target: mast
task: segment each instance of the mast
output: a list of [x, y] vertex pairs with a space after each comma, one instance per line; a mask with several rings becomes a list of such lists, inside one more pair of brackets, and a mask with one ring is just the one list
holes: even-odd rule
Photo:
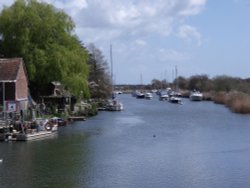
[[115, 98], [114, 93], [113, 89], [114, 91], [113, 80], [113, 64], [112, 49], [112, 44], [110, 44], [110, 56], [111, 70], [111, 87], [112, 93], [111, 94], [112, 98]]
[[178, 86], [178, 77], [177, 79], [178, 73], [177, 66], [175, 66], [175, 72], [176, 86], [176, 91], [177, 93], [179, 89]]

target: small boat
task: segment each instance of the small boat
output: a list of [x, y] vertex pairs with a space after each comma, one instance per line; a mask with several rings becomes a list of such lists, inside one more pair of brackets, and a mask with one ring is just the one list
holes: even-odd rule
[[168, 91], [159, 91], [158, 96], [159, 94], [159, 100], [163, 101], [167, 101], [169, 98], [169, 96]]
[[182, 101], [180, 97], [176, 96], [172, 96], [169, 98], [169, 102], [179, 104], [181, 104]]
[[20, 141], [27, 141], [40, 139], [45, 138], [51, 137], [56, 135], [57, 131], [56, 130], [53, 130], [49, 131], [41, 131], [37, 132], [23, 133], [16, 134], [13, 140]]
[[169, 99], [169, 95], [167, 94], [162, 94], [159, 96], [159, 100], [163, 101], [167, 101]]
[[191, 101], [202, 101], [203, 98], [203, 94], [200, 92], [195, 90], [191, 92], [189, 97]]
[[123, 104], [115, 99], [111, 99], [113, 100], [109, 100], [108, 103], [105, 108], [107, 111], [122, 111], [123, 109]]
[[153, 98], [153, 97], [152, 93], [149, 93], [149, 92], [145, 94], [145, 99], [149, 99], [149, 100]]
[[178, 84], [177, 74], [178, 76], [177, 71], [177, 67], [175, 67], [175, 79], [177, 79], [176, 84], [176, 86], [175, 91], [169, 88], [169, 90], [168, 88], [170, 95], [169, 93], [170, 99], [169, 97], [169, 102], [178, 104], [182, 104], [181, 96], [182, 96], [180, 92], [179, 93]]
[[27, 128], [26, 126], [25, 131], [17, 132], [13, 132], [8, 138], [9, 141], [26, 141], [33, 140], [50, 137], [56, 135], [58, 128], [58, 126], [57, 121], [51, 119], [51, 120], [41, 118], [37, 118], [33, 123], [32, 121], [32, 127], [34, 127], [36, 128], [31, 128], [31, 127]]
[[145, 98], [145, 94], [141, 92], [136, 92], [136, 98], [141, 99]]

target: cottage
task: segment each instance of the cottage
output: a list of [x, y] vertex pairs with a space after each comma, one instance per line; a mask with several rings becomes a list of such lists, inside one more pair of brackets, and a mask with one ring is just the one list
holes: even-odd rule
[[22, 58], [7, 58], [5, 59], [0, 59], [0, 111], [3, 111], [4, 107], [3, 103], [4, 105], [5, 103], [5, 110], [8, 112], [14, 112], [22, 110], [27, 110], [28, 104], [28, 97], [29, 93], [28, 86], [28, 80], [26, 71], [24, 63]]

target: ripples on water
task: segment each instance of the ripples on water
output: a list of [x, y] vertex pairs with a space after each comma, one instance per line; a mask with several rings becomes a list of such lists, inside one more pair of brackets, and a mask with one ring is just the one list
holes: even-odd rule
[[250, 119], [249, 115], [232, 114], [225, 106], [216, 105], [211, 102], [191, 102], [185, 99], [182, 105], [171, 104], [157, 99], [150, 100], [136, 99], [127, 94], [118, 96], [126, 109], [122, 112], [101, 112], [98, 116], [91, 118], [84, 122], [77, 122], [67, 127], [61, 127], [57, 138], [47, 140], [25, 143], [0, 143], [0, 158], [4, 158], [4, 163], [0, 164], [0, 177], [1, 187], [85, 187], [89, 188], [100, 187], [114, 188], [119, 187], [145, 188], [158, 187], [195, 187], [199, 188], [206, 187], [250, 187], [250, 180], [248, 176], [250, 172]]

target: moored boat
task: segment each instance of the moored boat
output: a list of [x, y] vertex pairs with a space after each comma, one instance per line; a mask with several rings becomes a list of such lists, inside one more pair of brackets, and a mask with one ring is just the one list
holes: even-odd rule
[[115, 99], [111, 99], [113, 100], [109, 100], [108, 103], [105, 108], [107, 111], [122, 111], [123, 109], [123, 104]]
[[145, 94], [145, 99], [149, 99], [149, 100], [153, 98], [153, 97], [152, 93], [148, 92]]
[[4, 128], [9, 130], [6, 131], [4, 131], [2, 141], [25, 141], [39, 139], [48, 137], [53, 136], [57, 133], [58, 126], [57, 121], [39, 118], [31, 122], [25, 122], [12, 125], [11, 125], [7, 127], [11, 127], [11, 129], [9, 128]]
[[180, 97], [176, 96], [172, 96], [169, 98], [169, 102], [179, 104], [181, 104], [182, 101]]
[[159, 100], [164, 101], [168, 100], [169, 98], [169, 94], [167, 90], [165, 91], [160, 91], [158, 92], [159, 98]]
[[191, 92], [189, 97], [191, 101], [202, 101], [203, 98], [203, 94], [200, 92], [195, 90]]
[[142, 92], [136, 92], [136, 98], [141, 99], [145, 98], [145, 94]]
[[108, 100], [108, 102], [105, 107], [105, 110], [110, 111], [121, 111], [123, 110], [123, 106], [122, 102], [118, 101], [118, 99], [116, 99], [116, 95], [117, 93], [113, 91], [114, 90], [113, 75], [113, 64], [112, 49], [112, 45], [110, 45], [110, 54], [111, 70], [111, 74], [112, 88], [112, 99]]
[[159, 96], [159, 100], [163, 101], [167, 101], [169, 98], [168, 94], [163, 94]]
[[40, 139], [49, 137], [53, 136], [57, 134], [57, 132], [54, 128], [53, 130], [47, 131], [43, 131], [24, 133], [19, 133], [12, 136], [13, 139], [17, 141], [26, 141]]

